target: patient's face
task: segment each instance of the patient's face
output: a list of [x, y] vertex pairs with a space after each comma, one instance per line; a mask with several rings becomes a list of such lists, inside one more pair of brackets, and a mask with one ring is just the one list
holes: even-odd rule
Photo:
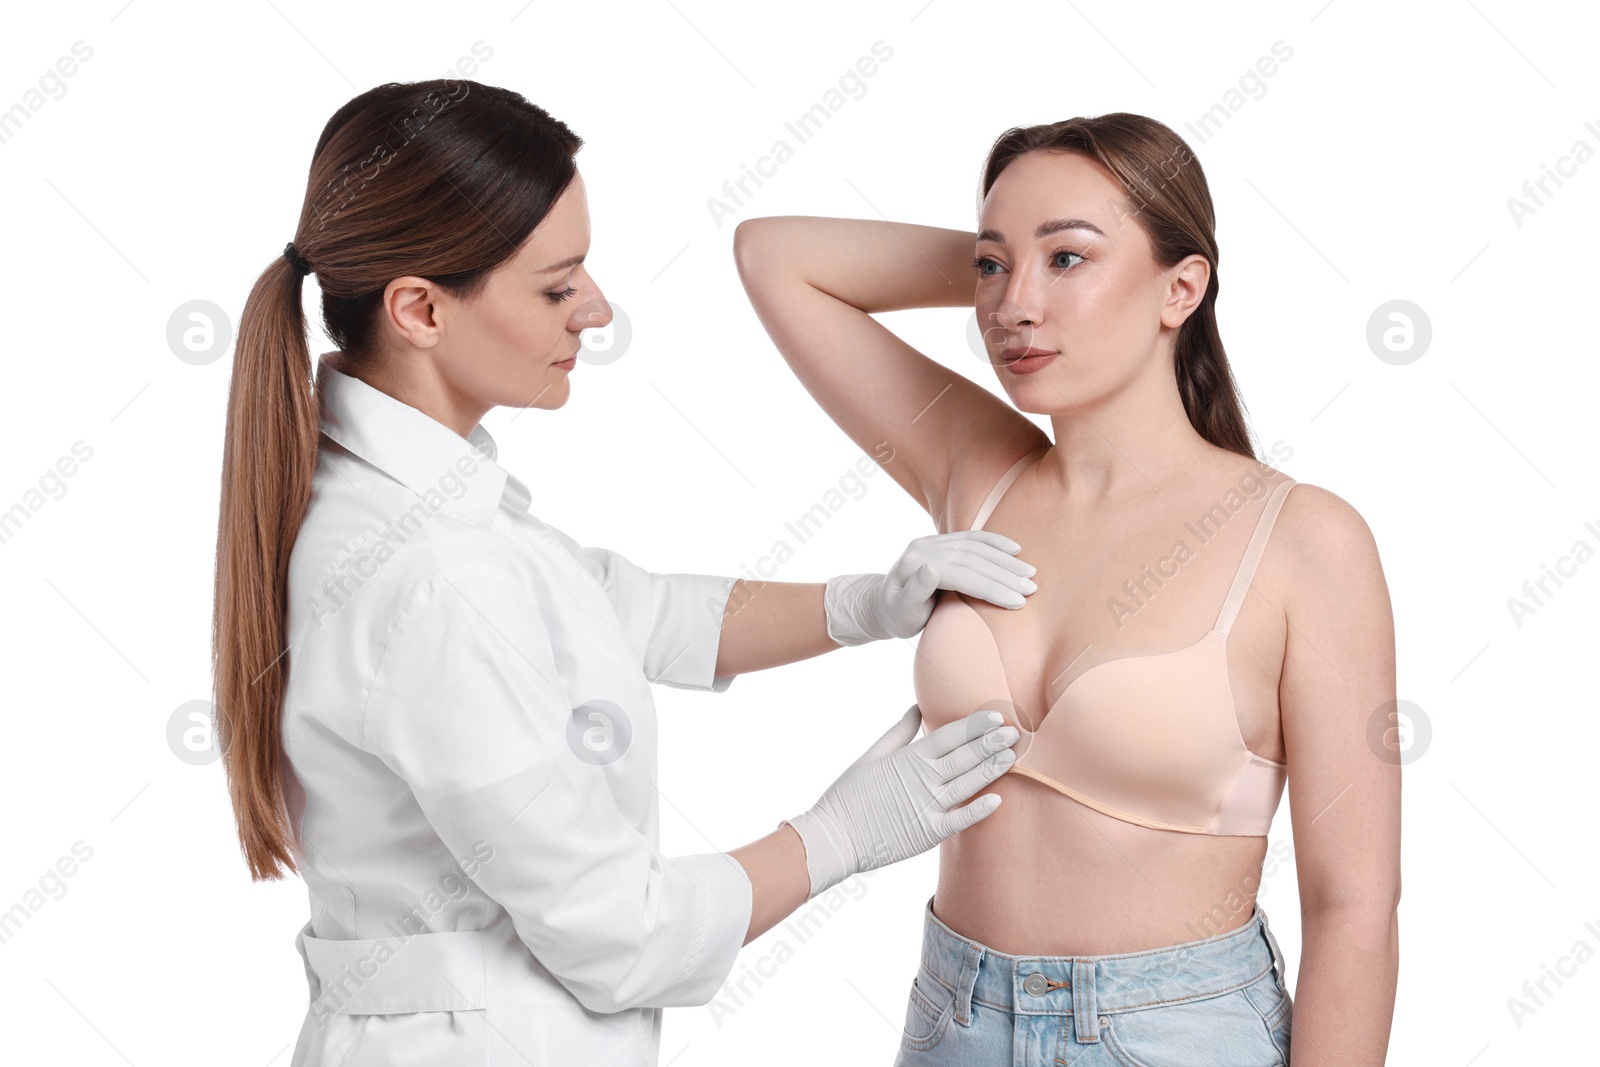
[[[978, 228], [975, 307], [990, 359], [1004, 388], [1021, 410], [1049, 414], [1094, 407], [1144, 375], [1164, 372], [1171, 381], [1170, 344], [1161, 348], [1162, 308], [1167, 296], [1167, 272], [1158, 265], [1120, 182], [1097, 161], [1076, 153], [1040, 151], [1019, 157], [999, 175], [981, 207]], [[1030, 374], [1007, 368], [1005, 358], [1029, 347], [1057, 354]]]

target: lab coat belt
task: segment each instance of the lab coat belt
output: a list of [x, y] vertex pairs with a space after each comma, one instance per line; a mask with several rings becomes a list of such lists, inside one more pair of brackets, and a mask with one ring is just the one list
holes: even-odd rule
[[295, 939], [310, 983], [310, 1009], [320, 1017], [332, 1014], [380, 1014], [485, 1009], [485, 940], [481, 931], [452, 931], [403, 933], [394, 937], [367, 939], [326, 939], [312, 936], [309, 921]]

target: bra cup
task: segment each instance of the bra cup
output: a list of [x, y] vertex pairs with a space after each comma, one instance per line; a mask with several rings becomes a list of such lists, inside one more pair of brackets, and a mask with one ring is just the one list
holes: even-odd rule
[[1013, 700], [990, 630], [978, 614], [954, 592], [943, 591], [919, 638], [913, 668], [914, 691], [922, 713], [926, 733], [980, 710], [999, 710], [1007, 722], [1025, 733], [1014, 748], [1021, 756], [1031, 724], [1024, 724]]
[[[1092, 666], [1072, 680], [1040, 721], [1014, 704], [992, 631], [973, 607], [953, 592], [943, 591], [919, 638], [912, 678], [926, 733], [979, 710], [997, 710], [1021, 732], [1013, 768], [1104, 810], [1205, 833], [1227, 806], [1229, 827], [1212, 832], [1250, 833], [1260, 803], [1240, 794], [1239, 766], [1249, 757], [1240, 738], [1226, 668], [1226, 640], [1214, 630], [1190, 646], [1164, 654], [1116, 658]], [[1173, 699], [1183, 700], [1181, 713], [1174, 713]]]
[[1204, 827], [1211, 823], [1227, 793], [1244, 752], [1233, 721], [1234, 711], [1226, 683], [1225, 641], [1213, 632], [1194, 645], [1170, 653], [1105, 661], [1078, 676], [1059, 697], [1017, 767], [1035, 771], [1118, 810], [1184, 826]]

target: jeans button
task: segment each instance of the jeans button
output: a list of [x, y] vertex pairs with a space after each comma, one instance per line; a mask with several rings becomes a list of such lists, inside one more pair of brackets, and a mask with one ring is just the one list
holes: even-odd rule
[[1024, 990], [1032, 996], [1043, 996], [1048, 990], [1049, 986], [1046, 978], [1041, 972], [1033, 972], [1026, 976], [1023, 983]]

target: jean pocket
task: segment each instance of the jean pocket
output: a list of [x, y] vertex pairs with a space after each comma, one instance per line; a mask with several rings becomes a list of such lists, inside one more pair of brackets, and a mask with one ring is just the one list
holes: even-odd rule
[[1112, 1062], [1124, 1067], [1178, 1067], [1190, 1064], [1227, 1064], [1231, 1067], [1282, 1067], [1288, 1062], [1268, 1029], [1263, 1029], [1263, 1016], [1246, 988], [1228, 994], [1108, 1015], [1100, 1017], [1100, 1038]]
[[902, 1046], [909, 1051], [927, 1051], [937, 1045], [947, 1031], [955, 1009], [955, 991], [934, 978], [924, 966], [914, 978], [909, 995], [906, 1016], [902, 1034]]
[[1279, 982], [1275, 972], [1270, 972], [1245, 991], [1260, 1015], [1268, 1035], [1287, 1064], [1289, 1058], [1292, 1021], [1292, 999]]

